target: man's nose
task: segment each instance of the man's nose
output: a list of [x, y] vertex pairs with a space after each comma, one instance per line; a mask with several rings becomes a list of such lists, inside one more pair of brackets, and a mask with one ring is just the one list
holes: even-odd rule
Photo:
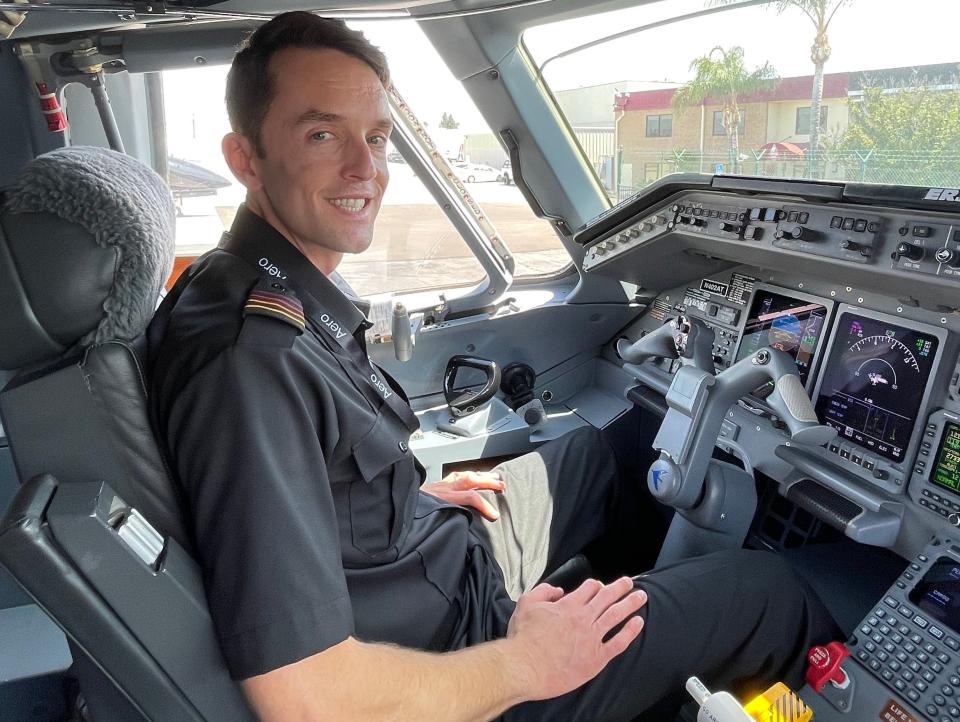
[[348, 146], [343, 160], [342, 171], [344, 177], [353, 180], [370, 180], [376, 176], [377, 169], [373, 150], [365, 138], [353, 140]]

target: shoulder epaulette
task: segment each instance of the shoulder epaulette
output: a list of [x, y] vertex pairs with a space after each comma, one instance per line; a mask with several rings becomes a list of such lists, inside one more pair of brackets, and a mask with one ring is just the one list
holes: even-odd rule
[[277, 282], [259, 283], [250, 293], [243, 309], [243, 316], [256, 315], [265, 316], [279, 320], [296, 327], [299, 332], [303, 332], [305, 325], [305, 319], [302, 305], [299, 299], [290, 291]]

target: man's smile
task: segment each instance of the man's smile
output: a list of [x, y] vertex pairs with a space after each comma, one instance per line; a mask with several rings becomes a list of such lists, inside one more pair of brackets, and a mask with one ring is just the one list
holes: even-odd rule
[[360, 214], [370, 203], [372, 199], [363, 197], [344, 197], [340, 198], [332, 198], [327, 200], [337, 208], [350, 214]]

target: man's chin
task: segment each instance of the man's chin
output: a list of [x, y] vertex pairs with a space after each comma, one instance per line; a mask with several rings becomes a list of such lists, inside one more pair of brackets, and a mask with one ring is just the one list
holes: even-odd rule
[[338, 250], [345, 255], [356, 255], [365, 252], [372, 245], [373, 237], [368, 238], [350, 239]]

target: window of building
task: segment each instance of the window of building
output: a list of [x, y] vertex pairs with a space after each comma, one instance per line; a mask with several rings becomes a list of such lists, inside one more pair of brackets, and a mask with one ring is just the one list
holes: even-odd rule
[[672, 137], [672, 114], [661, 114], [659, 115], [648, 115], [646, 118], [646, 137]]
[[[809, 135], [811, 128], [811, 106], [797, 108], [796, 113], [796, 124], [795, 133], [798, 135]], [[828, 106], [822, 104], [821, 109], [821, 131], [825, 131], [827, 127], [827, 122]]]
[[[713, 111], [713, 135], [718, 136], [726, 135], [723, 123], [723, 111]], [[745, 113], [741, 110], [739, 113], [738, 134], [743, 135], [745, 131]]]

